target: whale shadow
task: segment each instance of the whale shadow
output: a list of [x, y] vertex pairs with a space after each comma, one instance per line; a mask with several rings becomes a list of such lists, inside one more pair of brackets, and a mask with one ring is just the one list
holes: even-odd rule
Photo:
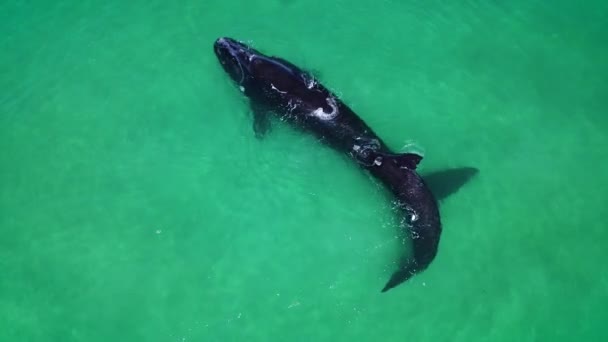
[[448, 197], [456, 193], [468, 182], [479, 173], [479, 169], [472, 167], [462, 167], [460, 168], [446, 169], [423, 174], [422, 177], [425, 181], [438, 201], [443, 201]]

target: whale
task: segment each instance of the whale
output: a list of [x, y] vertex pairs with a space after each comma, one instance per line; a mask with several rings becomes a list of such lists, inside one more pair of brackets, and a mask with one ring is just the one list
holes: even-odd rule
[[369, 125], [335, 94], [319, 81], [315, 74], [280, 57], [263, 53], [242, 41], [229, 37], [218, 37], [213, 44], [213, 50], [223, 70], [244, 96], [251, 109], [253, 137], [264, 139], [271, 129], [271, 120], [273, 116], [297, 129], [313, 135], [320, 142], [347, 156], [365, 172], [369, 173], [394, 196], [394, 207], [399, 213], [399, 241], [410, 245], [396, 263], [396, 268], [380, 292], [386, 292], [427, 269], [437, 255], [442, 229], [438, 201], [423, 177], [418, 174], [417, 169], [423, 158], [423, 154], [416, 152], [398, 153], [389, 147], [372, 129]]

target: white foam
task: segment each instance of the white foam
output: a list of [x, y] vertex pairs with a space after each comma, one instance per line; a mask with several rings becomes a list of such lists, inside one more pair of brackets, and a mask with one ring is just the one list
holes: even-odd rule
[[310, 114], [322, 120], [331, 120], [337, 116], [338, 114], [338, 110], [337, 105], [334, 98], [333, 97], [329, 97], [325, 99], [327, 103], [332, 109], [333, 110], [329, 113], [325, 112], [322, 107], [319, 107]]
[[315, 85], [316, 83], [314, 79], [310, 79], [307, 84], [307, 88], [310, 89], [312, 89]]

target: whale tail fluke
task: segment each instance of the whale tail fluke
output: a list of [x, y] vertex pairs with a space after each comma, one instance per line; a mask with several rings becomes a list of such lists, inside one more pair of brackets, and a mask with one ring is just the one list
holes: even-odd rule
[[393, 273], [391, 277], [384, 287], [381, 292], [384, 293], [409, 279], [419, 271], [414, 261], [407, 266]]

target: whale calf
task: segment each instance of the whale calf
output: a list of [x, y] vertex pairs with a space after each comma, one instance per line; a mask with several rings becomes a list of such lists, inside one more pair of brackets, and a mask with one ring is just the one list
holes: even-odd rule
[[402, 213], [401, 225], [404, 241], [409, 237], [412, 249], [401, 261], [397, 269], [381, 291], [386, 292], [427, 268], [437, 255], [442, 227], [437, 201], [424, 179], [415, 171], [423, 157], [416, 153], [395, 153], [385, 143], [358, 115], [323, 85], [310, 73], [279, 57], [266, 55], [244, 43], [228, 37], [220, 37], [213, 43], [214, 51], [222, 67], [249, 101], [253, 114], [253, 130], [257, 138], [262, 139], [270, 128], [270, 115], [278, 116], [282, 120], [315, 136], [324, 143], [338, 151], [347, 155], [360, 167], [375, 177], [395, 196], [397, 209]]

